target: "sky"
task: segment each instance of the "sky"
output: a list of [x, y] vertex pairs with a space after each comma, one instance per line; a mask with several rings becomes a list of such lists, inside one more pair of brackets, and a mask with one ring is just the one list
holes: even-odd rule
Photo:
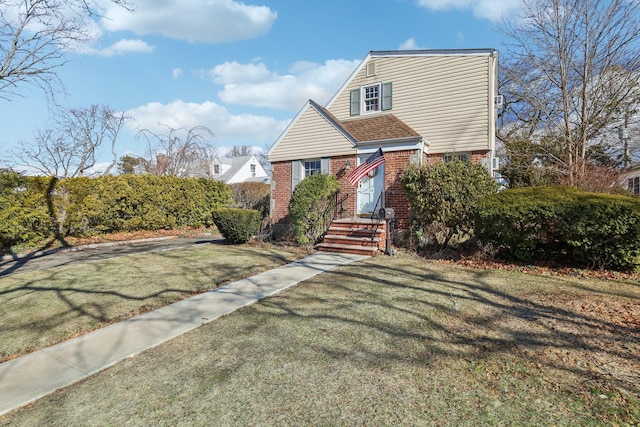
[[[213, 144], [222, 156], [233, 145], [248, 145], [260, 150], [272, 145], [309, 98], [324, 105], [341, 86], [369, 52], [376, 50], [493, 48], [501, 50], [502, 39], [497, 27], [502, 17], [517, 13], [521, 0], [246, 0], [128, 0], [135, 10], [130, 12], [104, 0], [103, 17], [92, 23], [96, 38], [90, 44], [66, 53], [69, 62], [57, 70], [65, 89], [55, 97], [61, 108], [85, 108], [95, 104], [106, 106], [131, 117], [116, 146], [117, 155], [145, 155], [147, 147], [136, 135], [141, 128], [160, 133], [170, 128], [208, 127], [214, 134]], [[37, 130], [50, 127], [55, 109], [42, 91], [30, 86], [22, 86], [20, 94], [8, 100], [0, 99], [0, 165], [10, 165], [8, 152], [29, 144]], [[109, 162], [112, 158], [109, 147], [99, 153], [98, 162]]]

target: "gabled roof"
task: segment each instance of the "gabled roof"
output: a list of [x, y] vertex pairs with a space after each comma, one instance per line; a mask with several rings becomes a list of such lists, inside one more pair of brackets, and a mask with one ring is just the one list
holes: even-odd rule
[[357, 139], [353, 137], [343, 125], [344, 124], [325, 108], [321, 106], [312, 100], [309, 100], [309, 105], [313, 108], [321, 115], [340, 132], [346, 136], [352, 143], [356, 143]]
[[230, 165], [230, 168], [221, 175], [215, 178], [221, 181], [226, 182], [235, 176], [245, 164], [251, 160], [255, 155], [249, 155], [247, 156], [240, 156], [222, 159], [219, 159], [220, 163]]

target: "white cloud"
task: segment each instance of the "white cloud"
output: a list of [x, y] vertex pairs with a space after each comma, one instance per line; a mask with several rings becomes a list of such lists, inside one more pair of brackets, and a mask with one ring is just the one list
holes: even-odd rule
[[476, 16], [494, 21], [498, 21], [504, 16], [512, 15], [518, 11], [522, 5], [522, 0], [417, 0], [418, 5], [436, 11], [453, 9], [462, 10], [471, 9]]
[[129, 124], [130, 128], [146, 129], [159, 133], [166, 132], [167, 128], [179, 129], [184, 128], [189, 129], [195, 126], [207, 126], [216, 136], [216, 140], [224, 143], [230, 139], [238, 139], [251, 140], [266, 143], [272, 143], [279, 136], [291, 120], [277, 120], [272, 117], [248, 114], [233, 115], [225, 108], [213, 102], [208, 101], [201, 103], [192, 103], [176, 100], [166, 104], [155, 102], [130, 109], [127, 113], [135, 119]]
[[123, 39], [106, 48], [98, 50], [99, 49], [88, 49], [86, 53], [108, 57], [119, 56], [131, 53], [151, 53], [154, 49], [154, 47], [139, 39]]
[[106, 13], [101, 22], [104, 27], [110, 31], [128, 30], [140, 35], [153, 34], [159, 34], [167, 37], [195, 42], [220, 43], [253, 38], [267, 33], [277, 18], [277, 14], [266, 6], [247, 5], [241, 2], [230, 0], [139, 0], [134, 3], [136, 12], [132, 13], [112, 3], [105, 3]]
[[425, 48], [419, 46], [415, 40], [414, 38], [409, 38], [399, 46], [400, 51], [401, 50], [416, 50], [423, 49]]
[[266, 108], [271, 108], [295, 111], [299, 110], [307, 100], [312, 99], [321, 104], [325, 104], [356, 68], [361, 60], [328, 60], [324, 64], [320, 64], [303, 61], [295, 63], [287, 74], [279, 74], [269, 70], [265, 64], [261, 63], [240, 64], [235, 62], [225, 63], [217, 66], [207, 72], [215, 82], [224, 86], [223, 90], [219, 92], [219, 96], [223, 103]]
[[176, 68], [172, 70], [172, 75], [174, 79], [177, 79], [183, 72], [184, 71], [180, 68]]

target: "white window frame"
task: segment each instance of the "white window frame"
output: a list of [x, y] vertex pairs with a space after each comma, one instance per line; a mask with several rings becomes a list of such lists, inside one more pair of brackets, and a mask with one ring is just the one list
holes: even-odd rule
[[459, 153], [449, 153], [443, 154], [442, 160], [446, 163], [454, 160], [454, 158], [460, 161], [467, 162], [471, 162], [472, 158], [471, 153], [467, 152], [461, 152]]
[[[382, 86], [381, 82], [363, 86], [362, 85], [361, 92], [362, 92], [361, 99], [361, 108], [362, 114], [367, 114], [379, 112], [381, 111], [382, 93]], [[367, 89], [375, 89], [377, 96], [367, 99]], [[376, 109], [368, 109], [368, 101], [375, 101]]]
[[250, 168], [251, 177], [255, 177], [256, 175], [256, 165], [251, 163]]

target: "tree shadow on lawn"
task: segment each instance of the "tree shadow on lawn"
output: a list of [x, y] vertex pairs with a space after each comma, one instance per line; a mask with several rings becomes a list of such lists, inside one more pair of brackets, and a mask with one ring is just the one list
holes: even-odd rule
[[[205, 252], [192, 259], [184, 253], [176, 250], [140, 255], [145, 258], [132, 258], [124, 265], [121, 258], [86, 263], [71, 273], [66, 269], [55, 268], [33, 272], [34, 278], [25, 282], [18, 277], [8, 277], [3, 282], [15, 281], [17, 286], [0, 288], [1, 312], [3, 320], [0, 326], [1, 362], [131, 317], [225, 285], [229, 283], [292, 261], [294, 257], [275, 249], [257, 248], [235, 246], [225, 248], [224, 252]], [[233, 261], [229, 261], [231, 257], [240, 257]], [[154, 271], [156, 265], [159, 271]]]
[[[366, 262], [328, 272], [313, 282], [346, 296], [340, 301], [320, 297], [318, 291], [312, 296], [302, 289], [302, 295], [292, 294], [284, 305], [278, 298], [262, 302], [288, 315], [359, 326], [384, 335], [390, 341], [417, 341], [427, 346], [427, 350], [414, 356], [414, 363], [432, 363], [439, 354], [472, 360], [482, 360], [494, 354], [514, 354], [527, 360], [534, 366], [540, 365], [572, 375], [587, 384], [603, 383], [624, 389], [637, 396], [640, 391], [640, 319], [636, 301], [623, 301], [619, 296], [587, 295], [583, 286], [567, 285], [580, 290], [580, 294], [559, 292], [553, 289], [548, 293], [540, 286], [532, 291], [522, 289], [509, 293], [504, 277], [499, 285], [489, 271], [463, 272], [464, 280], [452, 279], [428, 267], [421, 273], [372, 262]], [[331, 307], [330, 313], [306, 314], [304, 304], [316, 301]], [[610, 308], [616, 304], [622, 311], [629, 310], [627, 320], [617, 318], [615, 309], [610, 316], [601, 316], [597, 308]], [[368, 353], [373, 362], [386, 357], [397, 357], [396, 353], [386, 354], [375, 349], [362, 348], [350, 350]], [[373, 316], [353, 314], [363, 307]], [[334, 349], [326, 348], [326, 353], [340, 355]], [[299, 312], [289, 304], [301, 307]], [[408, 319], [405, 324], [397, 319]]]

